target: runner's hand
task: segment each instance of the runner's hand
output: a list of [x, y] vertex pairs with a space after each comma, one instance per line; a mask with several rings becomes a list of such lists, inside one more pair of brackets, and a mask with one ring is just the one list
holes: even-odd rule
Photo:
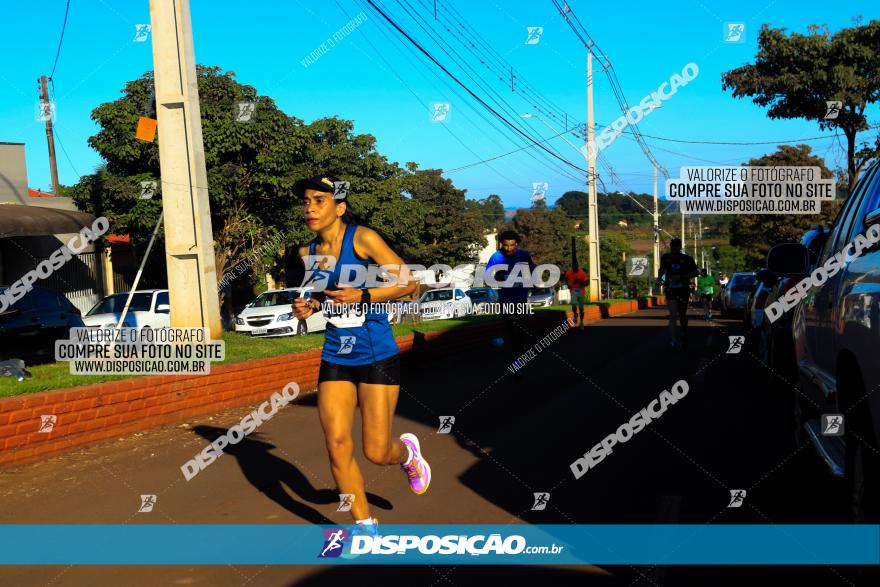
[[340, 304], [353, 304], [360, 303], [362, 295], [362, 290], [348, 287], [344, 287], [336, 290], [326, 290], [324, 292], [330, 301]]
[[309, 299], [300, 298], [296, 298], [293, 303], [292, 307], [293, 313], [298, 319], [305, 319], [313, 314], [315, 310]]

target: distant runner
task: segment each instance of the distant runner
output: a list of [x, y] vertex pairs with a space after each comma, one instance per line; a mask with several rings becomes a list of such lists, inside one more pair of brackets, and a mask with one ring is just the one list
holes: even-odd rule
[[587, 274], [578, 266], [577, 259], [574, 259], [573, 265], [569, 270], [565, 272], [564, 277], [568, 281], [568, 285], [571, 295], [570, 303], [572, 307], [572, 312], [576, 323], [571, 326], [577, 326], [583, 331], [585, 295], [585, 289], [588, 282]]
[[[662, 254], [659, 265], [657, 280], [664, 285], [666, 290], [667, 306], [669, 310], [669, 325], [670, 343], [673, 349], [687, 349], [687, 330], [688, 320], [687, 315], [688, 301], [691, 290], [691, 279], [699, 274], [697, 267], [693, 259], [682, 252], [682, 242], [680, 238], [675, 238], [670, 241], [670, 252]], [[681, 333], [677, 332], [677, 319], [681, 325]]]
[[[528, 289], [520, 282], [507, 287], [499, 287], [499, 301], [502, 306], [502, 318], [504, 325], [505, 337], [503, 341], [509, 345], [512, 353], [518, 356], [524, 351], [524, 336], [525, 330], [522, 325], [524, 321], [523, 314], [528, 303]], [[486, 266], [486, 277], [494, 272], [494, 279], [499, 283], [507, 280], [512, 271], [528, 271], [530, 276], [535, 266], [528, 252], [517, 247], [521, 238], [514, 230], [505, 230], [498, 235], [499, 248], [490, 258]], [[515, 304], [515, 311], [504, 311], [505, 304]], [[491, 268], [502, 264], [504, 268], [493, 272]], [[514, 377], [518, 379], [522, 377], [520, 370], [516, 370]]]
[[712, 315], [711, 309], [715, 291], [714, 287], [716, 283], [715, 278], [704, 269], [700, 269], [700, 274], [697, 279], [697, 285], [700, 297], [704, 305], [704, 318], [711, 321]]

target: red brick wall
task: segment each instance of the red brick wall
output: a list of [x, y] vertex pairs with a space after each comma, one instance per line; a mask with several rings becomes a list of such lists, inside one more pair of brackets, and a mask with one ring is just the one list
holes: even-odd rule
[[[0, 399], [0, 465], [34, 461], [69, 449], [185, 420], [194, 416], [213, 413], [222, 409], [260, 403], [289, 382], [296, 382], [303, 394], [316, 389], [320, 354], [318, 350], [223, 365], [214, 365], [209, 375], [171, 375], [142, 377]], [[458, 353], [483, 346], [500, 332], [500, 324], [494, 323], [396, 338], [405, 362]], [[560, 313], [547, 311], [529, 319], [537, 335], [561, 323]], [[612, 316], [637, 310], [636, 301], [609, 305], [608, 313]], [[58, 417], [51, 432], [39, 432], [41, 416], [53, 414]], [[601, 318], [598, 306], [587, 306], [586, 319]]]

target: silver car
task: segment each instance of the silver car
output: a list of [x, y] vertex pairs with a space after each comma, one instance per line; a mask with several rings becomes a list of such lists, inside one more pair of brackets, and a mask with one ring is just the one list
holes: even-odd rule
[[726, 316], [730, 314], [735, 310], [740, 310], [740, 315], [744, 308], [750, 292], [754, 291], [757, 285], [757, 280], [755, 272], [737, 272], [732, 275], [727, 287], [723, 289], [720, 298], [720, 302], [722, 315]]

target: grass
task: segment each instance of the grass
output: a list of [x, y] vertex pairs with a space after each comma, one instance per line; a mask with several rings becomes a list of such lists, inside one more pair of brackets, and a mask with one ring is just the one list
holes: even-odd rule
[[[324, 340], [324, 332], [299, 336], [272, 338], [253, 338], [248, 335], [234, 332], [224, 332], [222, 338], [225, 342], [226, 357], [223, 364], [235, 363], [248, 360], [306, 351], [322, 347]], [[70, 375], [68, 362], [53, 362], [26, 367], [32, 375], [31, 379], [20, 382], [11, 377], [0, 377], [0, 397], [8, 397], [22, 394], [132, 378], [137, 376], [127, 375]], [[428, 321], [412, 324], [400, 324], [391, 326], [394, 336], [405, 336], [418, 332], [426, 332], [449, 329], [497, 320], [498, 316], [469, 316], [457, 319]]]

